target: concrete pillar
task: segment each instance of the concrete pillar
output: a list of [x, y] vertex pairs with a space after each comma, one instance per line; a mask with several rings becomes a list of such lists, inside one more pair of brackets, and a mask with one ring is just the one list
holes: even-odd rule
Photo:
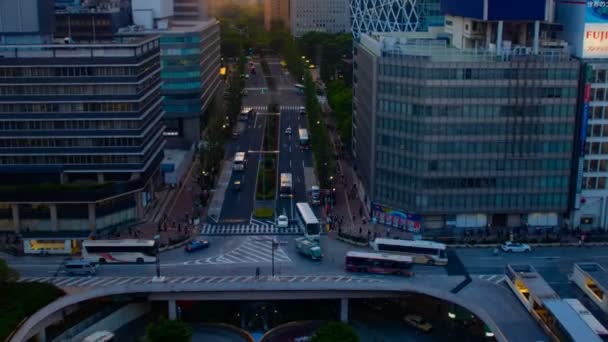
[[341, 298], [340, 301], [340, 318], [341, 322], [346, 323], [348, 323], [348, 298]]
[[12, 204], [11, 207], [12, 212], [13, 226], [15, 233], [19, 233], [21, 229], [20, 222], [19, 205], [17, 204]]
[[169, 320], [176, 320], [177, 318], [177, 310], [176, 301], [174, 300], [168, 300], [168, 316]]
[[94, 234], [96, 231], [96, 208], [95, 203], [89, 203], [88, 206], [88, 214], [89, 228]]
[[539, 46], [540, 26], [540, 20], [539, 22], [538, 20], [534, 22], [533, 42], [533, 52], [534, 54], [538, 54], [539, 50]]
[[55, 204], [50, 204], [49, 206], [50, 212], [51, 230], [54, 231], [58, 231], [58, 220], [57, 205]]
[[502, 48], [503, 30], [503, 26], [504, 24], [502, 20], [500, 21], [498, 21], [497, 34], [496, 46], [497, 48], [497, 55], [501, 55], [502, 53]]
[[63, 184], [67, 184], [69, 182], [68, 175], [64, 173], [61, 173], [60, 176], [60, 183]]
[[142, 194], [141, 192], [137, 192], [133, 195], [135, 196], [136, 208], [136, 218], [138, 219], [142, 219], [144, 215], [143, 205], [142, 201]]
[[42, 329], [36, 336], [36, 338], [37, 342], [45, 342], [47, 341], [46, 334], [46, 330], [47, 329], [43, 328]]
[[104, 177], [104, 173], [97, 173], [97, 182], [100, 183], [104, 183], [105, 181]]
[[487, 22], [486, 25], [486, 47], [488, 50], [491, 43], [492, 31], [492, 24], [491, 22]]

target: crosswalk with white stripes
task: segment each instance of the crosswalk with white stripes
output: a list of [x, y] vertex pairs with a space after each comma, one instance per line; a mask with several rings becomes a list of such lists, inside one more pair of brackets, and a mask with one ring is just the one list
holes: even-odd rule
[[[171, 284], [216, 284], [268, 282], [293, 283], [317, 283], [321, 282], [338, 283], [382, 283], [383, 279], [362, 277], [333, 275], [323, 276], [313, 276], [296, 275], [292, 276], [275, 276], [277, 277], [263, 276], [258, 277], [252, 276], [187, 276], [165, 277], [164, 283]], [[29, 277], [21, 278], [18, 282], [28, 282], [49, 283], [62, 288], [79, 287], [96, 288], [123, 285], [143, 285], [153, 283], [151, 276], [145, 277], [110, 277], [92, 276], [90, 277]]]
[[[268, 110], [268, 106], [262, 105], [258, 105], [256, 106], [246, 106], [243, 108], [248, 109], [252, 109], [256, 111], [257, 112], [267, 112]], [[280, 110], [299, 110], [304, 107], [303, 106], [297, 105], [282, 105], [281, 107], [280, 105]]]
[[286, 228], [278, 228], [276, 225], [267, 223], [263, 224], [212, 224], [206, 223], [201, 226], [201, 235], [279, 235], [296, 235], [301, 233], [299, 227], [293, 225]]
[[299, 110], [304, 107], [302, 106], [296, 105], [298, 106], [291, 105], [288, 105], [284, 106], [280, 106], [280, 109], [283, 110]]
[[[259, 264], [272, 262], [273, 255], [272, 248], [272, 237], [268, 236], [250, 236], [240, 245], [236, 248], [218, 256], [209, 257], [195, 260], [190, 260], [183, 263], [186, 265], [190, 265], [194, 264], [198, 265], [209, 264], [241, 264], [252, 263]], [[274, 251], [274, 262], [290, 263], [292, 261], [283, 249], [281, 245]]]

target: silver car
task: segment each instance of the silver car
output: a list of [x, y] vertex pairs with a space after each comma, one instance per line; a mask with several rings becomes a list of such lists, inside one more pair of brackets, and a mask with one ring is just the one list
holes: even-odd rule
[[506, 241], [501, 245], [501, 249], [505, 252], [529, 252], [531, 251], [531, 247], [529, 245], [517, 242], [510, 241]]

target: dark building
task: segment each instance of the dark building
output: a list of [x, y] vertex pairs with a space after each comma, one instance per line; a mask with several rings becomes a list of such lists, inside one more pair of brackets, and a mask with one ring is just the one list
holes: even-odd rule
[[75, 41], [84, 41], [107, 40], [111, 39], [118, 31], [121, 28], [132, 24], [130, 6], [122, 2], [103, 2], [94, 6], [89, 6], [67, 7], [63, 9], [57, 9], [55, 12], [55, 18], [56, 24], [55, 37], [60, 38], [70, 38]]
[[552, 17], [543, 12], [541, 16], [514, 21], [489, 21], [446, 14], [446, 30], [439, 36], [422, 33], [364, 35], [356, 46], [354, 59], [353, 146], [357, 171], [362, 181], [361, 188], [374, 217], [381, 223], [416, 231], [419, 226], [431, 233], [434, 228], [456, 227], [460, 229], [498, 227], [559, 227], [568, 214], [572, 167], [580, 62], [569, 56], [568, 45], [553, 38]]
[[142, 217], [145, 208], [153, 198], [155, 185], [159, 180], [159, 165], [163, 156], [163, 135], [160, 66], [160, 43], [158, 36], [126, 37], [93, 44], [0, 45], [0, 161], [0, 231], [19, 231], [24, 237], [25, 252], [35, 252], [46, 247], [42, 240], [63, 241], [71, 247], [77, 237], [84, 238], [100, 231], [122, 227], [135, 222]]

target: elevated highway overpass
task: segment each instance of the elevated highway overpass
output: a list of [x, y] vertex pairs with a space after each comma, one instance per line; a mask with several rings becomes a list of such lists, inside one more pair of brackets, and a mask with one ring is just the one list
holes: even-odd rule
[[107, 277], [113, 280], [109, 282], [101, 277], [92, 277], [76, 286], [63, 278], [26, 278], [22, 281], [42, 281], [56, 283], [65, 290], [68, 294], [45, 307], [33, 315], [20, 326], [10, 341], [20, 342], [37, 335], [44, 336], [46, 327], [59, 320], [63, 310], [86, 301], [101, 297], [135, 295], [139, 298], [145, 298], [150, 301], [164, 301], [168, 303], [169, 317], [175, 317], [176, 300], [227, 301], [322, 299], [341, 299], [341, 319], [348, 320], [348, 298], [398, 298], [412, 293], [432, 296], [464, 307], [486, 323], [499, 341], [550, 341], [546, 335], [506, 286], [478, 279], [472, 279], [468, 285], [458, 291], [453, 291], [465, 280], [464, 276], [427, 275], [408, 278], [392, 277], [328, 275], [320, 276], [293, 276], [274, 277], [228, 276], [222, 277], [212, 276], [166, 277], [163, 282], [153, 282], [151, 277]]

